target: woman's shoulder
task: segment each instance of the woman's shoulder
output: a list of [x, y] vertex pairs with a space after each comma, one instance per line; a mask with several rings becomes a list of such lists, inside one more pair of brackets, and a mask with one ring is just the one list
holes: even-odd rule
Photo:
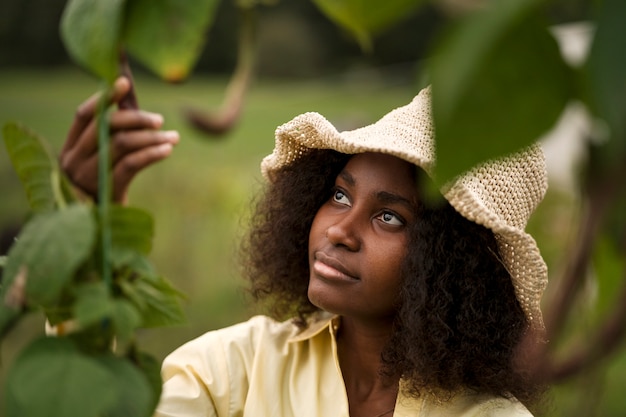
[[177, 355], [181, 353], [194, 353], [198, 354], [219, 353], [214, 351], [232, 351], [232, 348], [241, 353], [251, 353], [258, 352], [258, 347], [262, 346], [264, 351], [275, 349], [281, 350], [291, 342], [313, 337], [325, 328], [329, 326], [332, 316], [324, 313], [319, 313], [311, 316], [306, 326], [298, 326], [293, 319], [282, 321], [263, 315], [254, 316], [247, 320], [224, 328], [209, 331], [187, 342], [175, 350], [173, 354]]

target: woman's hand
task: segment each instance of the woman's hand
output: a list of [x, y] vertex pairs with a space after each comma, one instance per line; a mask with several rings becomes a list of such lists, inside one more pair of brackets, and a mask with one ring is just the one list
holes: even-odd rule
[[[173, 146], [180, 140], [177, 131], [161, 131], [163, 120], [161, 115], [133, 109], [117, 110], [110, 113], [110, 130], [112, 166], [113, 200], [121, 204], [126, 201], [128, 188], [133, 177], [140, 171], [148, 166], [169, 156]], [[95, 115], [100, 97], [100, 93], [89, 98], [79, 106], [60, 156], [61, 167], [74, 185], [92, 197], [96, 198], [98, 185], [97, 124]], [[118, 103], [128, 92], [131, 86], [128, 79], [123, 77], [116, 80], [110, 103]]]

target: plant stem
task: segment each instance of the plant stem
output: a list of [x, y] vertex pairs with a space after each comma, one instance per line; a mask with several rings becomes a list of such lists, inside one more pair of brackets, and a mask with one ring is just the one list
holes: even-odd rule
[[103, 94], [98, 106], [98, 202], [98, 209], [101, 227], [101, 231], [102, 279], [109, 288], [112, 283], [112, 274], [110, 262], [111, 232], [110, 219], [109, 217], [111, 197], [110, 158], [109, 127], [107, 109], [108, 108], [107, 95]]

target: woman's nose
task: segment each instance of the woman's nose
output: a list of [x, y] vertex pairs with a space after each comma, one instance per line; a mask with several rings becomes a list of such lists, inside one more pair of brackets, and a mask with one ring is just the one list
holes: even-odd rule
[[346, 215], [331, 224], [326, 230], [326, 237], [334, 246], [343, 247], [351, 251], [358, 251], [360, 248], [361, 242], [358, 229], [358, 223], [353, 215]]

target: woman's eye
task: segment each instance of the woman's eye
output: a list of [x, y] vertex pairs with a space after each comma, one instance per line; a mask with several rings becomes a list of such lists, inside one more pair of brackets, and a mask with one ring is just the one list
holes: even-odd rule
[[391, 212], [383, 212], [378, 218], [383, 222], [390, 225], [397, 226], [401, 226], [405, 224], [403, 220], [398, 216], [395, 214]]
[[333, 192], [333, 196], [332, 198], [335, 202], [346, 205], [350, 205], [350, 202], [348, 198], [344, 192], [340, 190], [336, 190]]

